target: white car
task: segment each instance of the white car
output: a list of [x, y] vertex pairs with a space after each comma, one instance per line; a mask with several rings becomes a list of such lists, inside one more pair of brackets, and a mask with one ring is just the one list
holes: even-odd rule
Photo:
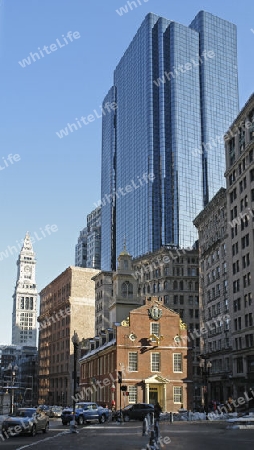
[[45, 433], [49, 430], [49, 419], [44, 412], [39, 409], [33, 408], [19, 408], [16, 413], [5, 418], [2, 424], [2, 433], [7, 434], [11, 436], [22, 434], [29, 434], [34, 437], [39, 430]]

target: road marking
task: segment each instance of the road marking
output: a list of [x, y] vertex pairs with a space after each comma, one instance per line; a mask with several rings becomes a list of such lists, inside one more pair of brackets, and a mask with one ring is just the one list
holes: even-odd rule
[[23, 446], [16, 449], [17, 450], [23, 450], [23, 449], [31, 447], [37, 445], [41, 443], [46, 442], [55, 438], [63, 435], [71, 433], [69, 431], [65, 431], [63, 432], [57, 434], [57, 435], [50, 437], [48, 437], [39, 441], [34, 442], [34, 443]]

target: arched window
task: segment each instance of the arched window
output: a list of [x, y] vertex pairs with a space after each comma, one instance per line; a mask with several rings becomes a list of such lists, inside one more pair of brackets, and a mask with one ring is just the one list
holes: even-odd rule
[[130, 282], [126, 281], [127, 282], [122, 283], [121, 289], [121, 293], [123, 297], [128, 298], [134, 297], [133, 296], [133, 286]]
[[173, 284], [173, 289], [176, 290], [178, 289], [178, 284], [176, 280], [175, 280]]
[[30, 297], [29, 308], [31, 310], [33, 310], [33, 297]]
[[165, 290], [169, 288], [169, 283], [170, 282], [166, 281], [164, 283], [164, 288]]
[[181, 290], [185, 289], [183, 287], [183, 281], [180, 281], [179, 288]]
[[24, 297], [21, 297], [20, 304], [20, 309], [24, 309]]
[[29, 308], [29, 297], [26, 297], [25, 300], [25, 309], [28, 310]]

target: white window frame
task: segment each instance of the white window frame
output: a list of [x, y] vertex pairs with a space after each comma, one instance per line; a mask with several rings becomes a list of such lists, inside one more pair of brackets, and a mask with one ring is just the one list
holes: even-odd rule
[[[182, 353], [174, 353], [173, 356], [173, 372], [176, 373], [182, 373], [183, 371], [183, 360]], [[178, 369], [180, 366], [180, 370]]]
[[[129, 352], [128, 355], [128, 368], [129, 372], [137, 372], [138, 370], [138, 352]], [[135, 355], [135, 360], [131, 361], [131, 355]], [[135, 369], [131, 368], [131, 364], [135, 365], [136, 368]]]
[[[161, 370], [161, 356], [160, 352], [153, 352], [155, 353], [151, 353], [151, 372], [160, 372]], [[155, 356], [155, 355], [159, 357], [159, 361], [157, 362], [153, 361], [153, 356]], [[155, 364], [159, 364], [158, 367], [160, 368], [153, 369], [153, 365]]]
[[174, 404], [182, 404], [183, 402], [183, 390], [182, 386], [173, 386], [173, 398]]
[[135, 385], [130, 385], [132, 386], [128, 386], [129, 398], [128, 396], [129, 403], [133, 404], [137, 403], [137, 386]]
[[[160, 336], [160, 324], [158, 323], [152, 322], [150, 325], [150, 335], [156, 334], [154, 335]], [[154, 336], [153, 338], [152, 336], [151, 341], [153, 342], [157, 342], [157, 341]]]

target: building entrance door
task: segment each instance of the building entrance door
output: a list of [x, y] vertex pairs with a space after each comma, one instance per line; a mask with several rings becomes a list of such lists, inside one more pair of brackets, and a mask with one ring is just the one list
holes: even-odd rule
[[152, 404], [156, 404], [158, 401], [158, 388], [151, 388], [150, 386], [149, 391], [149, 403]]

